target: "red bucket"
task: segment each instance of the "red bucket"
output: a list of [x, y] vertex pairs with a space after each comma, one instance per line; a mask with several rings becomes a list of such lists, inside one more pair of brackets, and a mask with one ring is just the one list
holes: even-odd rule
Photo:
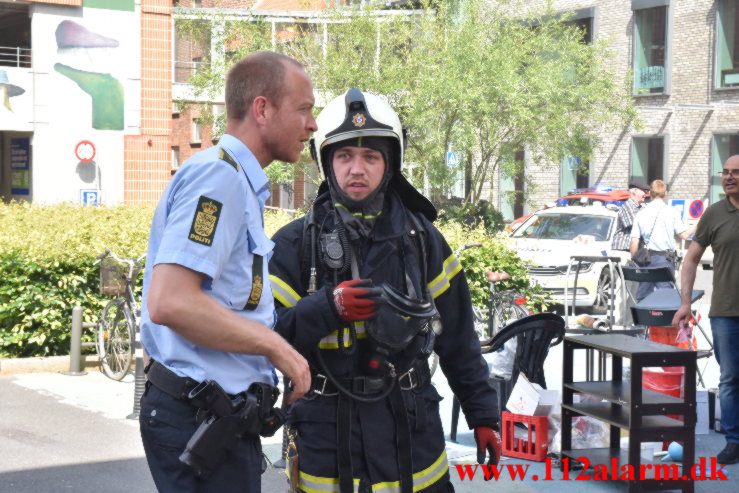
[[[663, 367], [663, 371], [656, 371], [646, 369], [642, 370], [642, 383], [643, 387], [658, 392], [678, 398], [684, 398], [684, 367]], [[680, 421], [684, 421], [683, 415], [667, 415], [667, 417]], [[667, 449], [668, 442], [663, 442], [663, 450]]]
[[642, 379], [643, 387], [668, 395], [679, 398], [683, 398], [684, 386], [684, 367], [665, 367], [663, 371], [659, 371], [644, 369], [642, 372]]

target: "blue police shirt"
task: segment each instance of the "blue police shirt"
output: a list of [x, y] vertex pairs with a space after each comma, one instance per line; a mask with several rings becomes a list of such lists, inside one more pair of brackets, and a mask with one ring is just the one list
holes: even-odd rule
[[273, 328], [276, 317], [267, 266], [274, 244], [264, 233], [263, 216], [264, 204], [269, 195], [269, 180], [251, 151], [235, 137], [225, 134], [216, 146], [198, 153], [184, 163], [167, 186], [155, 212], [151, 229], [144, 280], [141, 335], [142, 343], [150, 356], [180, 376], [187, 376], [199, 381], [214, 379], [229, 393], [237, 393], [247, 389], [251, 382], [273, 383], [273, 367], [265, 356], [223, 352], [201, 347], [188, 341], [166, 326], [154, 324], [150, 319], [146, 303], [153, 266], [163, 263], [177, 264], [207, 275], [201, 289], [220, 304], [247, 318]]

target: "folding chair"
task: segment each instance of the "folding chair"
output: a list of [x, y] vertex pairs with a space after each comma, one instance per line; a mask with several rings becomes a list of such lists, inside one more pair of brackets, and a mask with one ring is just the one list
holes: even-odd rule
[[[621, 266], [624, 279], [637, 282], [665, 282], [670, 284], [670, 288], [659, 288], [648, 295], [641, 301], [637, 302], [632, 298], [631, 293], [627, 293], [634, 303], [630, 307], [634, 324], [648, 326], [672, 327], [672, 319], [681, 305], [681, 294], [676, 284], [674, 276], [669, 267], [636, 267]], [[698, 350], [690, 339], [690, 348], [697, 352], [697, 358], [709, 358], [713, 353], [713, 347], [712, 340], [700, 324], [697, 312], [692, 308], [692, 304], [704, 296], [704, 290], [693, 290], [691, 297], [691, 313], [694, 323], [708, 343], [710, 349], [704, 350]], [[698, 368], [697, 375], [701, 385], [706, 388], [700, 369]]]
[[[558, 344], [563, 340], [565, 332], [565, 324], [563, 319], [558, 315], [551, 313], [540, 313], [521, 318], [508, 324], [490, 339], [482, 342], [482, 353], [486, 354], [494, 352], [501, 348], [510, 339], [517, 337], [516, 353], [510, 381], [492, 377], [488, 378], [490, 382], [496, 389], [498, 399], [496, 413], [499, 419], [501, 413], [516, 382], [520, 372], [524, 373], [529, 380], [546, 388], [546, 384], [543, 365], [548, 354], [549, 348]], [[453, 402], [450, 440], [456, 441], [457, 431], [460, 409], [460, 403], [455, 395]]]

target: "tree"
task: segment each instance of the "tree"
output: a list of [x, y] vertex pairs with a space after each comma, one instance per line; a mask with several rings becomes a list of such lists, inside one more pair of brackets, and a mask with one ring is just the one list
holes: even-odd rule
[[[432, 187], [432, 197], [445, 196], [455, 178], [455, 169], [446, 166], [445, 153], [453, 148], [462, 159], [460, 165], [468, 180], [465, 203], [492, 198], [492, 181], [497, 169], [511, 177], [519, 172], [523, 163], [515, 159], [516, 152], [526, 147], [535, 164], [544, 167], [567, 156], [577, 156], [586, 161], [598, 145], [603, 126], [623, 127], [637, 118], [626, 86], [619, 82], [610, 68], [612, 57], [604, 41], [584, 44], [581, 31], [564, 17], [545, 11], [521, 16], [521, 2], [500, 0], [473, 0], [429, 3], [423, 0], [418, 11], [384, 11], [371, 7], [327, 11], [316, 23], [299, 23], [291, 30], [283, 30], [275, 49], [304, 61], [324, 102], [353, 86], [386, 96], [412, 134], [405, 162], [415, 163], [421, 172], [414, 171], [412, 178], [419, 187], [425, 175]], [[212, 71], [211, 77], [199, 80], [197, 86], [212, 89], [223, 76]]]

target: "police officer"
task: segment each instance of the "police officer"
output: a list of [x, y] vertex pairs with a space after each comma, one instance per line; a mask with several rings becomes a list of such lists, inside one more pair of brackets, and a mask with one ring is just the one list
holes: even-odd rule
[[144, 282], [141, 340], [152, 362], [147, 366], [148, 383], [141, 401], [140, 430], [149, 466], [159, 492], [219, 491], [259, 492], [261, 488], [261, 446], [257, 435], [244, 436], [216, 469], [206, 478], [178, 459], [198, 426], [197, 408], [187, 396], [198, 383], [213, 379], [232, 397], [247, 390], [254, 381], [273, 385], [274, 365], [294, 383], [293, 401], [309, 390], [310, 374], [306, 360], [272, 329], [275, 322], [274, 304], [266, 269], [274, 246], [263, 231], [263, 209], [270, 185], [262, 169], [276, 159], [295, 163], [316, 125], [311, 111], [314, 101], [311, 81], [300, 64], [285, 56], [269, 52], [256, 52], [237, 63], [229, 72], [226, 85], [227, 127], [217, 145], [193, 155], [178, 171], [166, 189], [153, 217]]
[[292, 406], [289, 420], [297, 449], [298, 461], [289, 468], [291, 483], [302, 491], [367, 492], [386, 487], [401, 493], [451, 491], [439, 407], [440, 396], [431, 384], [427, 360], [432, 348], [438, 353], [442, 367], [474, 433], [478, 446], [478, 461], [483, 462], [488, 451], [494, 463], [501, 454], [495, 394], [488, 382], [488, 373], [474, 329], [469, 290], [459, 262], [438, 230], [431, 224], [437, 213], [429, 201], [414, 189], [401, 173], [407, 137], [394, 110], [381, 98], [354, 88], [329, 103], [318, 116], [318, 130], [310, 147], [324, 179], [309, 214], [285, 226], [274, 237], [276, 251], [269, 269], [278, 310], [277, 330], [310, 360], [313, 374], [312, 393]]

